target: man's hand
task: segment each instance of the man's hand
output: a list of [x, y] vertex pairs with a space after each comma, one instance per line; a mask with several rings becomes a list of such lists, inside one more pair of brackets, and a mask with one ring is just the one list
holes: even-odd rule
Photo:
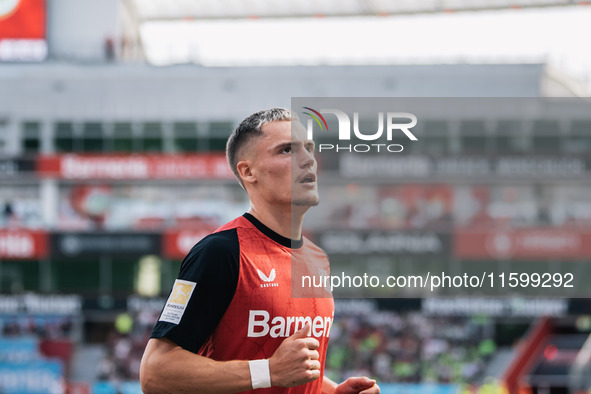
[[319, 343], [315, 338], [308, 338], [307, 336], [311, 328], [308, 322], [304, 327], [282, 342], [273, 355], [269, 359], [269, 367], [272, 386], [291, 387], [307, 383], [317, 379], [320, 375], [320, 369], [319, 354], [317, 350]]
[[338, 385], [335, 389], [334, 394], [376, 394], [380, 393], [380, 389], [375, 380], [370, 379], [366, 377], [351, 377], [344, 382]]

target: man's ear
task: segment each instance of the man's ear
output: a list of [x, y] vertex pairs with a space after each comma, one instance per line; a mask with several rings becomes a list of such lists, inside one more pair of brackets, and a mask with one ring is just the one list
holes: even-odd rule
[[256, 182], [256, 177], [251, 168], [251, 164], [249, 160], [244, 160], [239, 162], [238, 162], [236, 166], [237, 171], [244, 184], [252, 184]]

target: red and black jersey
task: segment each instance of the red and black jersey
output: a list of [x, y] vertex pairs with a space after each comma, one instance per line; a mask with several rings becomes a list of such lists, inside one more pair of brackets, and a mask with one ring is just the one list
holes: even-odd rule
[[321, 378], [307, 384], [291, 388], [273, 387], [256, 391], [272, 393], [321, 393], [327, 345], [334, 314], [334, 304], [332, 296], [322, 288], [315, 298], [292, 298], [292, 275], [299, 277], [304, 273], [314, 275], [331, 272], [325, 252], [305, 238], [296, 242], [277, 234], [248, 213], [221, 227], [195, 245], [182, 263], [180, 273], [159, 319], [152, 333], [152, 337], [167, 337], [185, 349], [216, 360], [251, 360], [270, 358], [284, 339], [292, 335], [307, 323], [311, 326], [310, 334], [320, 342]]

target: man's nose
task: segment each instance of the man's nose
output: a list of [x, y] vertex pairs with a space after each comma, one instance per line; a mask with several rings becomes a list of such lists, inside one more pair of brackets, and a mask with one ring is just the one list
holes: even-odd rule
[[303, 168], [310, 167], [314, 165], [315, 161], [315, 157], [313, 151], [309, 151], [306, 149], [301, 150], [304, 152], [300, 160], [300, 166]]

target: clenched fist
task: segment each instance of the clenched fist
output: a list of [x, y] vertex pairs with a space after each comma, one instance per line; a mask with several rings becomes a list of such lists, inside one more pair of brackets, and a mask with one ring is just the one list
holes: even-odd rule
[[311, 328], [309, 322], [303, 328], [284, 340], [274, 353], [269, 359], [269, 367], [272, 386], [291, 387], [307, 383], [317, 379], [320, 375], [320, 369], [319, 354], [317, 350], [319, 343], [315, 338], [307, 337]]

